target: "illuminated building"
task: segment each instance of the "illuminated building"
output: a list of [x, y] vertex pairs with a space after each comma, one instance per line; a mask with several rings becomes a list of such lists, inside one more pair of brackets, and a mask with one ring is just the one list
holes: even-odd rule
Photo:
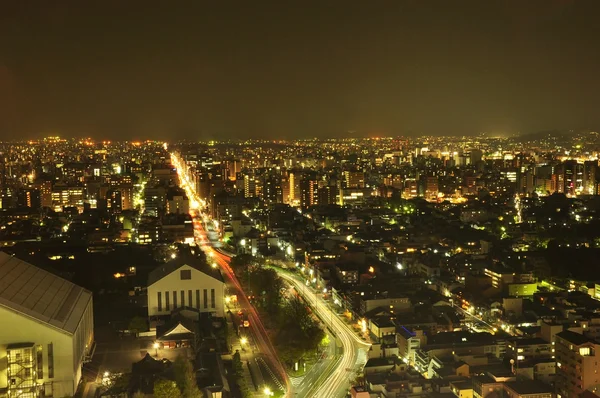
[[65, 207], [77, 207], [83, 209], [84, 191], [84, 187], [74, 186], [55, 185], [52, 190], [52, 203], [55, 211], [61, 211]]
[[68, 281], [4, 253], [0, 253], [0, 317], [2, 324], [0, 331], [0, 394], [3, 390], [10, 397], [29, 397], [48, 396], [61, 397], [74, 394], [81, 379], [83, 364], [90, 359], [94, 346], [92, 293]]
[[302, 208], [307, 208], [317, 204], [318, 197], [317, 195], [318, 185], [317, 181], [313, 179], [305, 178], [300, 183], [300, 204]]
[[600, 359], [600, 347], [597, 341], [570, 330], [565, 330], [555, 335], [556, 379], [557, 397], [564, 398], [571, 397], [575, 397], [589, 389], [596, 394], [600, 378], [598, 371], [598, 363]]
[[180, 255], [155, 269], [149, 274], [148, 285], [148, 317], [169, 316], [174, 310], [185, 309], [198, 313], [203, 312], [211, 313], [218, 317], [224, 317], [224, 291], [225, 285], [219, 270], [211, 267], [204, 262], [190, 255]]
[[360, 171], [349, 171], [344, 171], [344, 176], [346, 188], [365, 188], [365, 181], [364, 172]]

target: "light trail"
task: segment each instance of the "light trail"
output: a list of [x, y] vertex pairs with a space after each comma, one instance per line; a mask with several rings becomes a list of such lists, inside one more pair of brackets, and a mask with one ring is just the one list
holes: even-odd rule
[[291, 383], [284, 367], [280, 361], [256, 310], [249, 301], [242, 287], [229, 264], [231, 257], [217, 251], [209, 245], [207, 234], [203, 227], [201, 222], [196, 222], [197, 218], [202, 218], [202, 214], [199, 208], [204, 201], [200, 199], [192, 188], [188, 177], [186, 168], [175, 153], [171, 153], [171, 161], [178, 173], [180, 185], [185, 191], [188, 197], [190, 204], [190, 215], [192, 216], [196, 239], [200, 241], [199, 246], [205, 253], [208, 259], [217, 263], [238, 292], [238, 303], [247, 311], [250, 322], [250, 326], [254, 331], [255, 340], [261, 352], [266, 355], [269, 360], [270, 364], [274, 366], [280, 380], [284, 384], [286, 389], [285, 393], [288, 398], [293, 396]]
[[339, 318], [321, 297], [315, 297], [315, 293], [310, 291], [308, 287], [301, 281], [284, 271], [280, 271], [279, 275], [284, 279], [294, 286], [299, 293], [318, 315], [324, 323], [329, 326], [337, 338], [341, 341], [344, 354], [323, 383], [319, 385], [314, 394], [315, 397], [322, 398], [345, 396], [349, 387], [349, 382], [353, 371], [357, 370], [360, 365], [359, 359], [359, 351], [362, 350], [368, 351], [370, 344], [361, 340], [351, 328]]

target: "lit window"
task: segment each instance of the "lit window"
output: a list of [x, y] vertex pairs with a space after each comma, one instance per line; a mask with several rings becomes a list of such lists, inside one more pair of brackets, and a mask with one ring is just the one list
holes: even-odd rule
[[582, 356], [589, 356], [591, 351], [589, 347], [581, 347], [579, 350], [579, 354]]

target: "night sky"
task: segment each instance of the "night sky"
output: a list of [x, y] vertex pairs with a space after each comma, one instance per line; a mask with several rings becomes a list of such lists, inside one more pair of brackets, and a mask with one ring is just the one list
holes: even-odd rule
[[446, 0], [382, 1], [374, 0], [186, 1], [0, 1], [0, 139], [39, 137], [50, 134], [77, 137], [144, 139], [271, 138], [337, 137], [356, 131], [356, 135], [392, 135], [504, 133], [524, 133], [553, 129], [600, 128], [600, 1], [559, 0], [475, 1]]

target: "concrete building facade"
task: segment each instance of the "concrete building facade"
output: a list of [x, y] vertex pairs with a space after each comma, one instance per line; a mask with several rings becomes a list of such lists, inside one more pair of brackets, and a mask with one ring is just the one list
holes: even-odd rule
[[168, 262], [152, 271], [149, 276], [148, 287], [148, 313], [149, 317], [165, 316], [170, 315], [173, 311], [184, 307], [201, 312], [209, 312], [218, 317], [224, 317], [224, 293], [225, 285], [221, 274], [219, 270], [211, 267], [203, 260], [190, 255], [182, 255]]
[[93, 300], [90, 292], [68, 281], [7, 254], [0, 252], [0, 317], [2, 324], [0, 331], [0, 396], [30, 398], [41, 396], [50, 397], [61, 397], [74, 394], [81, 379], [83, 364], [90, 359], [94, 349], [93, 314]]

